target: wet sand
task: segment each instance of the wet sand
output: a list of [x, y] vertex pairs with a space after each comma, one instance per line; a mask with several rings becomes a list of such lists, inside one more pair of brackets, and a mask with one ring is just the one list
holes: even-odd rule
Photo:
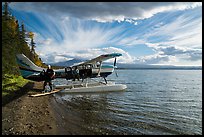
[[2, 104], [2, 135], [19, 135], [17, 134], [24, 135], [54, 135], [59, 134], [57, 120], [53, 111], [50, 101], [54, 98], [50, 95], [39, 97], [29, 97], [29, 95], [39, 93], [42, 91], [42, 83], [37, 82], [33, 84], [33, 88], [28, 91], [27, 93], [12, 101], [4, 105], [4, 107]]

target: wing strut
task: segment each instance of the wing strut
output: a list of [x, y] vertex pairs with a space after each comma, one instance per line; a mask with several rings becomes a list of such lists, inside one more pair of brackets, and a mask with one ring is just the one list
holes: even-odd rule
[[96, 76], [100, 77], [101, 68], [102, 64], [102, 61], [98, 62], [100, 63], [99, 68], [98, 75]]

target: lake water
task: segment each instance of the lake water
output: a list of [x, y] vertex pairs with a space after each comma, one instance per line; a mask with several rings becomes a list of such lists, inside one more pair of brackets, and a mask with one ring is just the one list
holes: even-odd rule
[[113, 80], [117, 83], [127, 84], [127, 90], [118, 92], [72, 94], [55, 94], [53, 100], [57, 105], [54, 107], [58, 113], [61, 122], [62, 134], [88, 134], [92, 135], [96, 134], [127, 135], [170, 135], [189, 134], [187, 135], [202, 134], [202, 70], [116, 70], [119, 76], [117, 78], [114, 73], [107, 78], [109, 80]]

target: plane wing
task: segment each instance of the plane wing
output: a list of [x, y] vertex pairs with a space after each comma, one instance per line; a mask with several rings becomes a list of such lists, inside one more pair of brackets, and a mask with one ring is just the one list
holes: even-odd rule
[[121, 56], [123, 55], [119, 53], [110, 53], [112, 54], [107, 54], [101, 55], [95, 58], [85, 62], [77, 64], [78, 65], [74, 65], [71, 67], [75, 66], [79, 66], [89, 64], [96, 64], [98, 62], [102, 62], [109, 59]]

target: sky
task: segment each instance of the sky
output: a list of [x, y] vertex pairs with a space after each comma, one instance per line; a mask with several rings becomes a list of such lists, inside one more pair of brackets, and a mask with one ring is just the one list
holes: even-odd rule
[[36, 52], [45, 63], [51, 63], [69, 60], [75, 58], [88, 60], [96, 57], [102, 54], [105, 54], [117, 52], [123, 55], [117, 59], [119, 63], [144, 64], [165, 65], [188, 66], [202, 66], [202, 2], [15, 2], [11, 2], [9, 6], [13, 14], [19, 21], [24, 23], [26, 30], [34, 32], [34, 40], [36, 44]]

